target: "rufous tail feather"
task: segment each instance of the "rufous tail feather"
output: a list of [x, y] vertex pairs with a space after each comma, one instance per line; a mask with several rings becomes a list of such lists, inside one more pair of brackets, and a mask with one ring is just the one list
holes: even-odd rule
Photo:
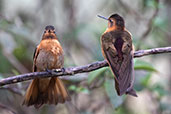
[[70, 97], [65, 87], [62, 82], [59, 78], [54, 77], [52, 78], [51, 78], [48, 86], [46, 91], [42, 92], [39, 91], [39, 86], [40, 80], [38, 79], [34, 79], [29, 86], [26, 92], [24, 100], [23, 105], [30, 106], [30, 105], [34, 105], [34, 107], [38, 109], [39, 108], [44, 104], [48, 103], [49, 104], [53, 104], [64, 103], [65, 101], [69, 101], [70, 99]]

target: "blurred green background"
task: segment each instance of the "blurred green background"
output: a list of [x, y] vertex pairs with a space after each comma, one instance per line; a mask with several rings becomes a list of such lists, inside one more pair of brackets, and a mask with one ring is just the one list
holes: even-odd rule
[[[126, 22], [126, 28], [132, 33], [135, 50], [146, 49], [161, 47], [171, 46], [171, 0], [88, 0], [9, 0], [0, 0], [0, 79], [1, 79], [23, 73], [31, 72], [32, 66], [32, 58], [35, 47], [39, 44], [45, 27], [47, 25], [54, 25], [56, 29], [56, 33], [64, 49], [65, 57], [65, 67], [78, 66], [85, 65], [97, 61], [103, 60], [100, 45], [100, 37], [107, 27], [107, 22], [97, 17], [98, 14], [108, 17], [113, 13], [117, 13], [123, 16]], [[161, 54], [159, 55], [151, 55], [134, 59], [135, 65], [135, 88], [139, 98], [124, 95], [121, 97], [117, 96], [114, 87], [114, 82], [113, 77], [108, 67], [97, 70], [90, 73], [79, 74], [70, 80], [64, 81], [73, 100], [64, 104], [52, 105], [46, 105], [38, 111], [32, 107], [29, 108], [21, 106], [25, 91], [30, 81], [10, 85], [0, 88], [0, 114], [9, 114], [13, 113], [22, 114], [50, 114], [115, 114], [171, 114], [171, 54]]]

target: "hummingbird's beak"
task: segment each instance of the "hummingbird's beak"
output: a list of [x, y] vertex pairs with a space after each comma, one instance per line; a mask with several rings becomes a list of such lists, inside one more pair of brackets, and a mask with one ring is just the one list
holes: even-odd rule
[[109, 19], [105, 17], [100, 15], [97, 15], [98, 17], [103, 19], [107, 20]]

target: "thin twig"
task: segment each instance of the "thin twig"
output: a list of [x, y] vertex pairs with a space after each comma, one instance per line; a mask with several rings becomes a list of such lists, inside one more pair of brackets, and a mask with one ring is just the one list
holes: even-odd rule
[[142, 18], [138, 12], [131, 7], [130, 7], [121, 0], [118, 0], [118, 2], [123, 9], [128, 13], [129, 13], [136, 15], [140, 20]]
[[3, 54], [9, 61], [20, 73], [24, 73], [29, 72], [27, 68], [25, 68], [25, 67], [22, 63], [21, 65], [21, 61], [20, 63], [13, 54], [9, 53], [5, 50], [4, 49]]
[[[153, 14], [152, 15], [148, 20], [147, 24], [147, 28], [142, 34], [140, 37], [140, 39], [137, 46], [137, 50], [140, 49], [140, 45], [143, 40], [145, 40], [151, 31], [152, 30], [153, 20], [156, 18], [159, 11], [159, 6], [160, 0], [155, 0], [156, 4], [156, 7]], [[126, 12], [134, 14], [138, 19], [143, 19], [142, 16], [137, 13], [137, 11], [136, 11], [130, 7], [121, 0], [118, 0], [118, 2], [123, 8]]]
[[152, 16], [149, 20], [147, 25], [148, 25], [147, 29], [142, 35], [140, 39], [140, 40], [145, 39], [150, 32], [152, 28], [153, 21], [157, 15], [159, 11], [159, 0], [156, 0], [157, 4], [156, 8], [153, 15]]
[[157, 0], [156, 0], [157, 4], [155, 10], [153, 14], [149, 20], [147, 24], [147, 28], [141, 36], [139, 42], [140, 40], [139, 44], [138, 42], [137, 51], [140, 47], [141, 42], [146, 39], [150, 32], [151, 32], [153, 23], [153, 20], [156, 18], [159, 11], [159, 2], [161, 1]]
[[[103, 61], [98, 61], [91, 64], [90, 64], [83, 66], [73, 67], [69, 68], [61, 69], [52, 70], [52, 73], [46, 72], [36, 72], [23, 74], [15, 76], [10, 77], [3, 79], [0, 80], [0, 86], [7, 85], [7, 84], [11, 84], [19, 82], [21, 82], [37, 78], [45, 78], [50, 77], [65, 76], [67, 77], [67, 75], [73, 75], [75, 74], [89, 72], [99, 69], [103, 67], [107, 67], [108, 65], [106, 61], [105, 60]], [[148, 55], [157, 54], [166, 53], [170, 53], [171, 51], [171, 47], [165, 47], [163, 48], [157, 48], [146, 50], [140, 50], [135, 52], [134, 55], [135, 59], [137, 57], [140, 57]], [[71, 76], [68, 76], [69, 77]]]

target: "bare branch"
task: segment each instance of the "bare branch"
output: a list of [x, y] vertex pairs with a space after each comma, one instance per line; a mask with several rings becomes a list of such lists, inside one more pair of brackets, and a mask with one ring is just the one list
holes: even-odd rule
[[144, 50], [135, 51], [134, 56], [134, 58], [139, 57], [140, 57], [153, 54], [157, 54], [166, 53], [170, 53], [171, 51], [171, 47], [165, 47], [163, 48], [156, 48], [152, 49]]
[[151, 31], [152, 30], [153, 20], [156, 18], [159, 11], [159, 3], [160, 1], [159, 0], [155, 0], [157, 4], [156, 3], [156, 7], [153, 14], [149, 20], [147, 24], [147, 28], [141, 36], [139, 42], [137, 46], [137, 51], [140, 47], [140, 45], [143, 40], [145, 40]]
[[121, 0], [117, 0], [121, 7], [128, 13], [135, 14], [135, 16], [137, 16], [140, 20], [141, 18], [141, 17], [139, 13], [131, 7], [130, 7]]
[[[160, 0], [155, 0], [156, 4], [154, 11], [154, 12], [150, 18], [148, 20], [147, 24], [147, 28], [140, 37], [140, 39], [137, 46], [137, 51], [140, 47], [140, 45], [143, 40], [145, 40], [151, 31], [152, 30], [153, 20], [157, 17], [159, 10], [159, 8]], [[121, 0], [118, 0], [118, 4], [119, 3], [122, 8], [123, 6], [123, 8], [126, 12], [134, 14], [136, 17], [136, 18], [141, 19], [143, 19], [141, 15], [138, 14], [138, 12], [129, 6]]]
[[150, 32], [152, 28], [153, 21], [156, 17], [159, 11], [159, 0], [156, 0], [157, 3], [156, 8], [153, 15], [152, 16], [149, 20], [147, 25], [147, 29], [142, 35], [140, 39], [140, 41], [141, 41], [147, 37]]
[[20, 73], [24, 73], [28, 72], [28, 71], [23, 64], [20, 63], [16, 58], [16, 57], [7, 51], [5, 50], [3, 50], [3, 55], [7, 58], [5, 59], [9, 59], [8, 60]]
[[[80, 73], [90, 72], [101, 68], [103, 67], [107, 67], [108, 65], [106, 61], [105, 60], [103, 61], [99, 61], [83, 66], [74, 67], [62, 69], [58, 69], [52, 70], [52, 73], [48, 72], [36, 72], [23, 74], [15, 76], [10, 77], [3, 79], [0, 80], [0, 86], [5, 86], [3, 85], [11, 84], [19, 82], [21, 82], [37, 78], [45, 78], [50, 77], [65, 76], [67, 78], [71, 77], [72, 76], [67, 76], [68, 75], [72, 75]], [[171, 53], [171, 47], [165, 47], [163, 48], [157, 48], [146, 50], [140, 50], [135, 52], [134, 55], [135, 58], [144, 56], [149, 55], [156, 54], [167, 53]], [[63, 77], [59, 77], [61, 78]]]

